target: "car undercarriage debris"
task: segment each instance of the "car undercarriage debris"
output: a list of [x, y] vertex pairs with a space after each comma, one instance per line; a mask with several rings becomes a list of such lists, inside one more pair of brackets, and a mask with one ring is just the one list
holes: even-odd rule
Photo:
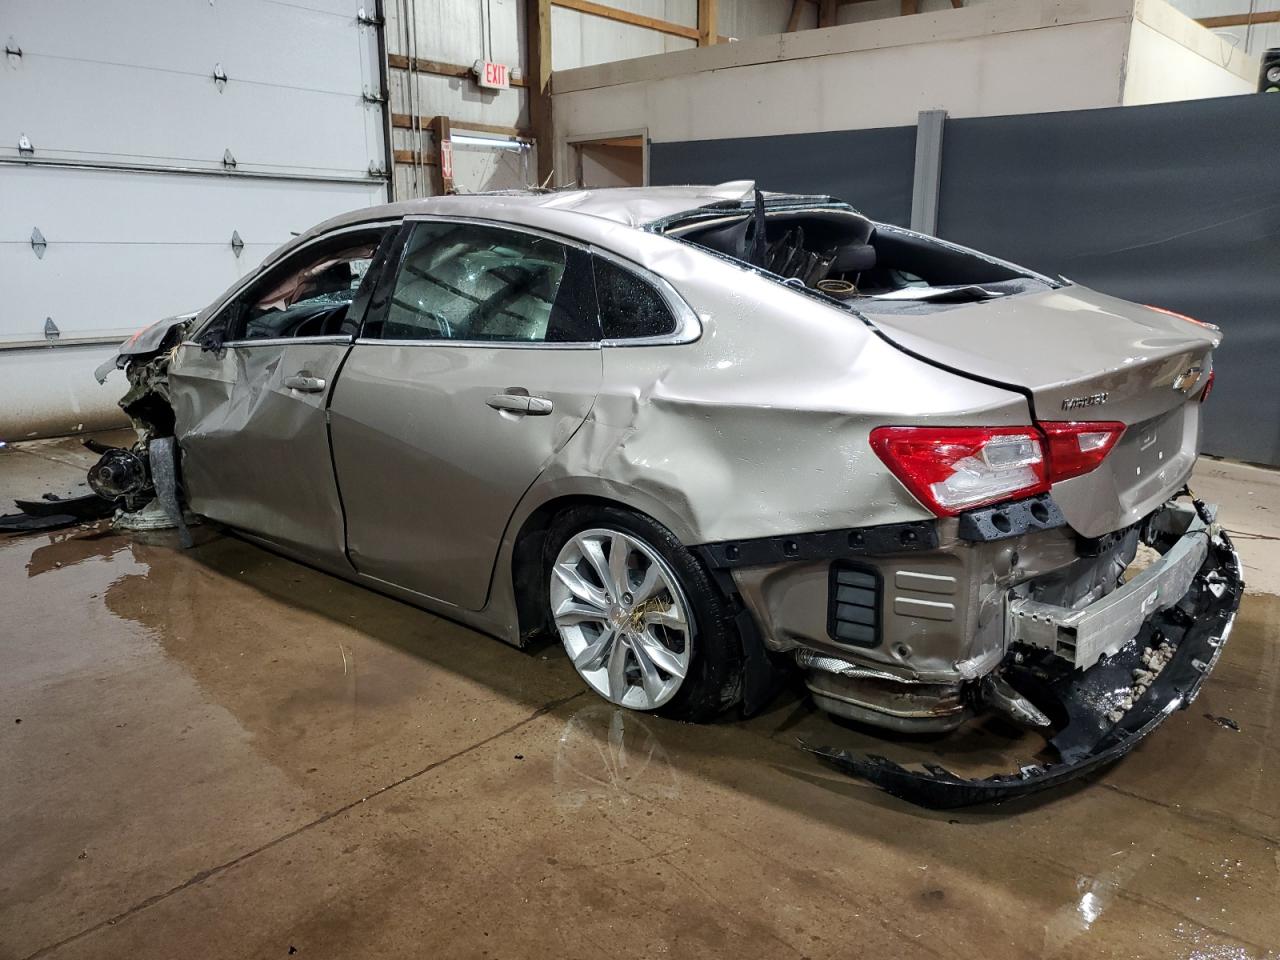
[[[869, 780], [892, 795], [925, 807], [945, 809], [1006, 800], [1041, 791], [1090, 773], [1124, 756], [1176, 710], [1190, 706], [1217, 660], [1230, 634], [1243, 590], [1239, 560], [1226, 533], [1214, 525], [1205, 558], [1188, 593], [1177, 604], [1153, 615], [1130, 643], [1083, 672], [1047, 649], [1016, 645], [1003, 664], [1003, 676], [1010, 686], [1049, 717], [1048, 745], [1057, 756], [1056, 761], [1030, 762], [1011, 772], [970, 780], [930, 762], [913, 769], [876, 754], [861, 755], [847, 750], [801, 743], [802, 748], [824, 759], [843, 772]], [[1207, 526], [1213, 518], [1198, 500], [1195, 506]]]
[[96, 375], [101, 383], [113, 368], [123, 368], [130, 386], [119, 403], [132, 422], [138, 441], [130, 448], [107, 447], [87, 441], [85, 445], [102, 456], [90, 470], [88, 480], [95, 493], [118, 509], [114, 523], [122, 529], [143, 530], [178, 528], [183, 548], [193, 545], [182, 505], [173, 412], [169, 391], [168, 372], [174, 353], [190, 326], [191, 316], [169, 318], [140, 332], [127, 342], [116, 357], [99, 368]]
[[0, 532], [13, 533], [55, 530], [104, 518], [111, 515], [114, 508], [112, 503], [94, 494], [64, 498], [48, 492], [40, 500], [14, 500], [15, 505], [20, 509], [18, 513], [0, 515]]

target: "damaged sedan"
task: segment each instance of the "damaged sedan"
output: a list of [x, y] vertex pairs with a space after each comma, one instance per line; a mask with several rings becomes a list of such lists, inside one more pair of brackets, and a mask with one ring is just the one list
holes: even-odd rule
[[745, 181], [725, 185], [437, 197], [363, 210], [332, 219], [288, 243], [199, 314], [162, 321], [138, 334], [115, 358], [131, 383], [123, 404], [140, 432], [133, 450], [109, 451], [90, 477], [96, 491], [119, 504], [125, 525], [211, 519], [287, 555], [521, 645], [556, 636], [587, 687], [615, 705], [703, 721], [736, 704], [757, 711], [793, 670], [827, 713], [894, 732], [941, 733], [989, 712], [1042, 732], [1054, 758], [982, 780], [812, 745], [828, 761], [912, 800], [945, 807], [1038, 790], [1116, 759], [1196, 694], [1225, 643], [1243, 587], [1236, 555], [1213, 510], [1187, 491], [1219, 330], [1188, 318], [1115, 298], [865, 216], [834, 198], [762, 193]]

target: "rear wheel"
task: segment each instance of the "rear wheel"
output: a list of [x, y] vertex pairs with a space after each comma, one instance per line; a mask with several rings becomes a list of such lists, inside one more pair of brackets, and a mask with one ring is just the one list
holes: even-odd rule
[[593, 692], [620, 706], [696, 721], [709, 719], [736, 701], [740, 684], [740, 647], [727, 618], [722, 599], [697, 559], [664, 527], [650, 519], [615, 507], [571, 509], [555, 522], [548, 538], [548, 597], [550, 617], [576, 670]]

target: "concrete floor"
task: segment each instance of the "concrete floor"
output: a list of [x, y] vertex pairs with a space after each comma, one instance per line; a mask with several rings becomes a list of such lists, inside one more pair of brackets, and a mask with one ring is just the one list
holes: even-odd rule
[[[874, 739], [826, 720], [795, 695], [781, 697], [764, 716], [696, 728], [615, 710], [587, 695], [556, 648], [529, 654], [202, 527], [194, 550], [178, 551], [169, 536], [125, 537], [100, 526], [0, 541], [0, 958], [351, 957], [1047, 957], [1276, 958], [1280, 947], [1280, 597], [1280, 474], [1205, 460], [1196, 488], [1223, 503], [1252, 581], [1235, 634], [1202, 697], [1105, 774], [1048, 796], [978, 811], [928, 813], [826, 769], [795, 749], [796, 736], [868, 748]], [[0, 451], [0, 500], [78, 483], [83, 453], [67, 441]], [[1003, 737], [982, 729], [938, 741], [879, 742], [882, 753], [933, 756], [972, 770], [1018, 760]]]

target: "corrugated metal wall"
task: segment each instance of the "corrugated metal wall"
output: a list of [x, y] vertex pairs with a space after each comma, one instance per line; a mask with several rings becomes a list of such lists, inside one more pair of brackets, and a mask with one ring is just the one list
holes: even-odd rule
[[[439, 188], [434, 163], [437, 145], [428, 124], [434, 116], [448, 117], [454, 129], [454, 182], [457, 189], [467, 191], [521, 188], [535, 183], [537, 166], [533, 150], [503, 149], [465, 140], [474, 136], [502, 140], [529, 133], [528, 95], [520, 85], [504, 91], [480, 88], [471, 78], [433, 73], [429, 67], [470, 67], [478, 60], [493, 60], [519, 71], [518, 78], [526, 72], [525, 0], [385, 0], [387, 48], [393, 59], [403, 56], [428, 67], [411, 73], [396, 67], [390, 72], [391, 106], [394, 115], [423, 118], [416, 128], [398, 127], [393, 130], [392, 143], [403, 159], [396, 164], [395, 186], [397, 198], [433, 195]], [[694, 41], [553, 5], [551, 13], [552, 68], [558, 70], [662, 53], [694, 46]], [[786, 27], [791, 0], [719, 0], [719, 34], [730, 38], [779, 33]], [[697, 25], [697, 0], [609, 0], [607, 6], [693, 28]], [[510, 128], [507, 134], [466, 125]], [[567, 182], [559, 174], [555, 183]]]

